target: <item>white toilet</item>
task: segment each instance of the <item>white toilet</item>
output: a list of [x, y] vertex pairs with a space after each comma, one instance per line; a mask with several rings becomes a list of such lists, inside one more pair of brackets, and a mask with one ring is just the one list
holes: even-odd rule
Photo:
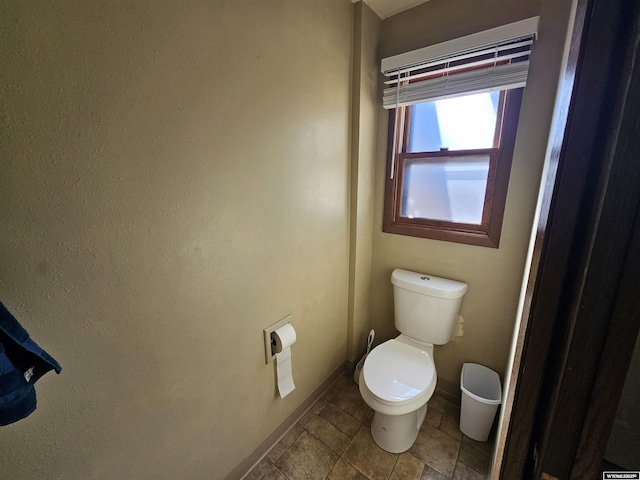
[[372, 437], [379, 446], [388, 452], [400, 453], [409, 449], [416, 440], [427, 411], [427, 403], [435, 389], [437, 378], [433, 357], [433, 346], [449, 343], [455, 326], [462, 299], [468, 288], [465, 283], [399, 269], [395, 269], [392, 274], [394, 297], [395, 326], [401, 335], [374, 348], [367, 357], [360, 375], [359, 386], [363, 399], [375, 412], [371, 427]]

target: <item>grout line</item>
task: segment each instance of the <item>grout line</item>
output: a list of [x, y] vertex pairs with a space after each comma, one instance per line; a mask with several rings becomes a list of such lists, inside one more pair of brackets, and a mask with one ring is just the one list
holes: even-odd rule
[[[341, 460], [349, 466], [351, 467], [357, 472], [364, 476], [368, 479], [365, 474], [358, 469], [353, 465], [345, 458], [341, 454], [339, 461]], [[357, 433], [363, 425], [361, 423], [361, 425], [351, 439], [345, 450], [345, 453], [349, 447], [353, 442]]]
[[[246, 473], [240, 477], [240, 480], [245, 480], [263, 459], [267, 458], [268, 453], [288, 434], [290, 430], [300, 423], [299, 422], [319, 401], [323, 399], [326, 394], [340, 378], [343, 374], [339, 374], [334, 381], [331, 382], [322, 392], [315, 401], [298, 416], [289, 428], [281, 435], [278, 438], [254, 464], [250, 467]], [[307, 429], [303, 426], [299, 425], [305, 430]], [[284, 451], [286, 452], [290, 447], [290, 446]], [[275, 462], [271, 463], [275, 466]]]
[[[394, 472], [396, 467], [399, 460], [399, 455], [401, 454], [395, 454], [396, 456], [396, 458], [392, 469], [388, 477], [387, 476], [387, 480], [390, 480]], [[424, 471], [424, 468], [423, 469]]]
[[[339, 376], [314, 403], [301, 415], [294, 425], [288, 429], [272, 447], [267, 454], [274, 448], [295, 425], [300, 425], [303, 432], [307, 432], [316, 439], [338, 455], [338, 459], [331, 468], [330, 473], [340, 460], [353, 469], [368, 480], [370, 480], [370, 478], [347, 460], [344, 456], [347, 451], [352, 445], [356, 437], [362, 428], [369, 428], [366, 422], [369, 420], [368, 415], [363, 422], [348, 412], [337, 405], [341, 396], [345, 394], [349, 394], [348, 389], [355, 387], [349, 383], [338, 390], [331, 400], [326, 398], [327, 393], [339, 380]], [[342, 453], [335, 452], [332, 448], [311, 432], [306, 426], [316, 418], [320, 418], [339, 432], [348, 436], [349, 440]], [[451, 413], [451, 409], [455, 409], [456, 405], [446, 399], [439, 426], [429, 425], [433, 429], [445, 434], [450, 438], [456, 441], [457, 445], [453, 470], [450, 476], [446, 477], [450, 480], [453, 476], [459, 464], [463, 464], [467, 468], [481, 475], [483, 474], [474, 469], [470, 466], [460, 460], [460, 456], [463, 444], [485, 457], [488, 455], [482, 451], [481, 446], [472, 442], [465, 442], [465, 436], [462, 434], [460, 438], [440, 428], [447, 412]], [[334, 425], [319, 415], [323, 410], [318, 410], [305, 427], [298, 423], [302, 418], [322, 400], [326, 401], [325, 407], [330, 404], [342, 412]], [[336, 427], [345, 416], [349, 415], [357, 421], [359, 425], [355, 433], [351, 436]], [[408, 454], [422, 465], [421, 478], [428, 466], [429, 467], [444, 476], [443, 473], [428, 464], [411, 452], [407, 451]], [[395, 461], [391, 470], [388, 480], [392, 477], [400, 459], [400, 454], [395, 454]], [[272, 461], [273, 467], [287, 479], [290, 478], [283, 472]], [[297, 440], [296, 438], [284, 451], [282, 456], [288, 451]]]

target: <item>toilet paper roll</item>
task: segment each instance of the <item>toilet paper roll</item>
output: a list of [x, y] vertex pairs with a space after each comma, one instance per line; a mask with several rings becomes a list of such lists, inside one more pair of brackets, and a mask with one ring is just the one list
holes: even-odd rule
[[271, 334], [273, 347], [273, 352], [277, 354], [281, 352], [285, 349], [291, 347], [295, 343], [296, 339], [296, 332], [291, 323], [288, 323], [277, 329]]
[[277, 373], [278, 389], [281, 399], [285, 397], [295, 389], [295, 385], [293, 381], [291, 359], [291, 351], [290, 347], [296, 342], [296, 332], [291, 324], [287, 323], [273, 332], [271, 336], [274, 342], [273, 349], [276, 355]]

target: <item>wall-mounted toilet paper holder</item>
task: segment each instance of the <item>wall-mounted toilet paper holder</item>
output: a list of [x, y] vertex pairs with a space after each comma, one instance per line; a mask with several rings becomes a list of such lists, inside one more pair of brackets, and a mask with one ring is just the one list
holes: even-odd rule
[[293, 317], [291, 313], [277, 322], [271, 325], [263, 330], [264, 337], [265, 359], [265, 363], [268, 364], [275, 359], [275, 354], [273, 351], [273, 346], [275, 345], [275, 341], [272, 338], [272, 334], [274, 331], [288, 323], [290, 323]]

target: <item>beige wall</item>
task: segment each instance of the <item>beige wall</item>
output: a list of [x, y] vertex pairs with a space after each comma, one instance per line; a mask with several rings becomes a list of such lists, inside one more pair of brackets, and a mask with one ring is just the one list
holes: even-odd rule
[[[557, 79], [561, 22], [542, 22], [523, 105], [500, 250], [381, 234], [387, 116], [380, 106], [378, 78], [379, 58], [541, 13], [535, 0], [435, 0], [381, 22], [365, 4], [353, 6], [349, 0], [257, 0], [193, 2], [24, 2], [9, 0], [0, 4], [0, 40], [6, 47], [0, 59], [0, 95], [3, 101], [0, 190], [0, 299], [15, 313], [36, 340], [62, 363], [63, 375], [47, 374], [37, 385], [39, 406], [33, 416], [1, 430], [2, 476], [13, 479], [222, 478], [259, 446], [345, 359], [355, 362], [370, 328], [376, 328], [376, 344], [395, 335], [389, 275], [396, 266], [468, 281], [471, 288], [463, 303], [464, 336], [435, 351], [441, 384], [455, 390], [462, 361], [478, 361], [504, 373]], [[263, 365], [262, 329], [292, 312], [299, 339], [293, 349], [296, 390], [283, 401], [276, 396], [274, 364]], [[549, 7], [541, 14], [550, 17], [562, 10]]]
[[370, 311], [370, 289], [374, 211], [375, 160], [378, 107], [380, 100], [378, 85], [379, 55], [378, 50], [381, 25], [381, 20], [366, 4], [361, 1], [354, 5], [353, 69], [351, 147], [350, 198], [350, 237], [348, 344], [347, 361], [354, 363], [365, 348], [368, 332], [372, 327]]
[[[248, 455], [345, 360], [347, 347], [349, 118], [352, 20], [353, 6], [349, 0], [321, 1], [85, 2], [5, 1], [0, 6], [1, 30], [0, 89], [3, 103], [0, 190], [0, 297], [30, 332], [64, 367], [61, 375], [48, 374], [37, 385], [39, 407], [32, 416], [1, 430], [2, 479], [221, 479]], [[264, 365], [262, 329], [290, 313], [299, 338], [292, 351], [296, 390], [283, 401], [276, 396], [275, 364]]]
[[[382, 222], [387, 126], [387, 114], [379, 112], [371, 299], [372, 321], [378, 333], [377, 343], [397, 334], [393, 326], [393, 309], [390, 273], [397, 267], [465, 281], [470, 285], [462, 306], [463, 334], [444, 346], [436, 347], [435, 358], [439, 379], [439, 387], [459, 396], [459, 378], [462, 362], [475, 362], [484, 364], [503, 375], [507, 364], [527, 249], [533, 218], [555, 96], [566, 23], [547, 21], [560, 12], [566, 17], [568, 2], [558, 2], [558, 8], [545, 10], [539, 32], [540, 39], [532, 52], [529, 79], [524, 95], [512, 168], [501, 240], [499, 249], [465, 245], [382, 233]], [[383, 21], [380, 51], [382, 58], [541, 14], [538, 0], [496, 0], [480, 2], [473, 0], [432, 0], [424, 4]]]

